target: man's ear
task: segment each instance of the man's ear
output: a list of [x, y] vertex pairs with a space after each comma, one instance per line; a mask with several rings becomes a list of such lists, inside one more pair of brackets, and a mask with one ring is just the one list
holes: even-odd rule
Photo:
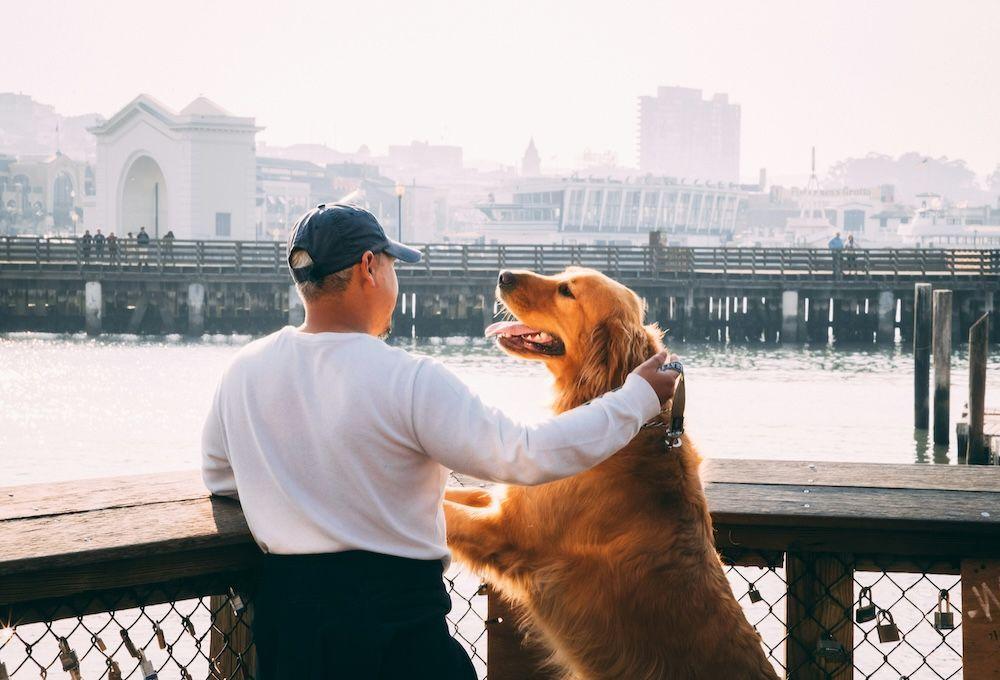
[[372, 251], [366, 251], [358, 264], [362, 276], [362, 280], [374, 285], [376, 283], [374, 272], [377, 267], [376, 256]]

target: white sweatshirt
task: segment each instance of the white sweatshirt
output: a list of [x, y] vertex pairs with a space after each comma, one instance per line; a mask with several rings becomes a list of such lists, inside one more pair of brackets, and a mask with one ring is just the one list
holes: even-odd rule
[[358, 549], [418, 559], [446, 559], [448, 555], [442, 499], [449, 469], [486, 480], [527, 485], [553, 481], [591, 468], [625, 445], [661, 409], [654, 391], [644, 379], [631, 374], [621, 389], [531, 427], [516, 423], [494, 408], [488, 407], [458, 378], [437, 361], [391, 347], [375, 337], [358, 333], [303, 333], [290, 325], [241, 349], [223, 375], [203, 430], [203, 475], [206, 486], [215, 494], [239, 497], [252, 534], [263, 551], [278, 554], [327, 553]]

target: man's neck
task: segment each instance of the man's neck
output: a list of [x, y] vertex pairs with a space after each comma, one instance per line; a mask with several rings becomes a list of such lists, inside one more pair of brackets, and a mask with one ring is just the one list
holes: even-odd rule
[[376, 335], [371, 328], [370, 320], [347, 305], [306, 305], [304, 323], [297, 328], [302, 332], [309, 333], [362, 333], [372, 335]]

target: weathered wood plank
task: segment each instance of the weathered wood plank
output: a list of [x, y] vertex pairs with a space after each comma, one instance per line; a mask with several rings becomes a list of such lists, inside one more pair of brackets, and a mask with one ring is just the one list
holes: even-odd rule
[[721, 523], [875, 530], [924, 530], [955, 531], [1000, 537], [1000, 492], [958, 492], [933, 490], [882, 489], [835, 487], [815, 487], [800, 489], [789, 485], [710, 483], [705, 487], [713, 514]]
[[35, 570], [42, 571], [65, 566], [120, 560], [154, 554], [166, 554], [201, 548], [245, 543], [250, 540], [249, 530], [238, 503], [221, 498], [203, 498], [169, 503], [97, 510], [75, 514], [4, 521], [0, 523], [0, 546], [5, 547], [0, 557], [0, 576]]
[[12, 519], [64, 514], [117, 507], [124, 507], [203, 498], [209, 495], [202, 482], [200, 473], [196, 470], [108, 478], [87, 479], [65, 482], [16, 486], [0, 488], [0, 521]]
[[962, 466], [851, 463], [818, 461], [782, 461], [751, 459], [709, 459], [702, 466], [702, 477], [705, 482], [744, 484], [759, 484], [763, 482], [774, 485], [851, 487], [870, 488], [1000, 492], [1000, 468], [969, 468]]

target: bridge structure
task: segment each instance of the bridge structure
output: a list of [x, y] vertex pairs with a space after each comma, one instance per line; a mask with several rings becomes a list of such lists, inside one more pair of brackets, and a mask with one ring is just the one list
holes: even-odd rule
[[[409, 336], [479, 335], [494, 316], [496, 276], [503, 269], [525, 269], [552, 275], [572, 265], [597, 269], [635, 290], [647, 304], [647, 320], [659, 323], [671, 340], [730, 342], [892, 342], [912, 336], [914, 284], [922, 282], [954, 291], [953, 331], [960, 342], [980, 314], [993, 311], [1000, 286], [1000, 250], [866, 249], [838, 251], [801, 248], [675, 248], [650, 246], [504, 245], [428, 244], [420, 247], [425, 255], [418, 265], [399, 264], [400, 298], [394, 317], [394, 333]], [[176, 333], [198, 336], [204, 333], [263, 333], [302, 319], [303, 310], [287, 270], [283, 242], [153, 240], [145, 246], [121, 239], [114, 250], [86, 248], [80, 240], [0, 237], [0, 331]]]

